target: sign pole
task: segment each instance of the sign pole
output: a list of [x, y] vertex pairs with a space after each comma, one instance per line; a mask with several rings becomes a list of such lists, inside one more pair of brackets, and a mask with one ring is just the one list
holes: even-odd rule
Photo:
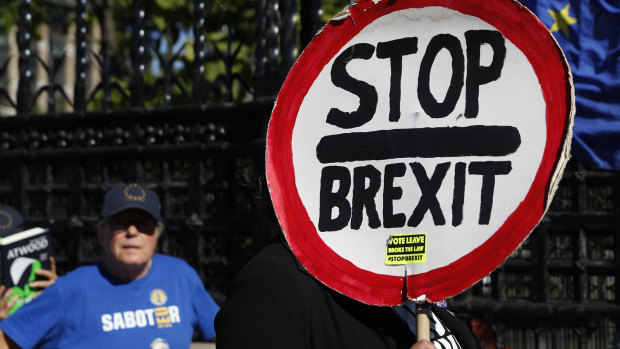
[[425, 339], [430, 341], [430, 322], [429, 318], [430, 314], [430, 308], [427, 302], [416, 302], [416, 328], [417, 340], [418, 342]]

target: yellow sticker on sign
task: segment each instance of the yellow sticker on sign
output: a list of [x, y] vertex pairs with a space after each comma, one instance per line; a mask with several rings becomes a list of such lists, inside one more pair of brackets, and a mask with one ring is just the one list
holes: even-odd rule
[[426, 233], [419, 233], [417, 234], [407, 234], [391, 235], [386, 248], [386, 256], [385, 265], [403, 265], [415, 263], [426, 263]]

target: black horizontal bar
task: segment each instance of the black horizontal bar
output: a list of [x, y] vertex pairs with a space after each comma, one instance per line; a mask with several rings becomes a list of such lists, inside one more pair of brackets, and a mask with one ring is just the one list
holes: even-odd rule
[[142, 108], [123, 109], [108, 111], [94, 110], [96, 111], [35, 114], [22, 114], [18, 117], [0, 117], [0, 130], [5, 131], [7, 127], [27, 127], [46, 130], [49, 125], [62, 125], [66, 126], [77, 125], [85, 127], [84, 125], [102, 127], [110, 123], [139, 121], [150, 122], [157, 120], [169, 120], [171, 115], [174, 115], [173, 120], [178, 121], [193, 119], [212, 121], [224, 120], [232, 124], [245, 122], [245, 120], [259, 118], [261, 123], [266, 125], [273, 109], [274, 98], [259, 98], [251, 102], [245, 103], [229, 103], [175, 106], [171, 107], [150, 109]]
[[246, 155], [264, 148], [265, 140], [258, 138], [245, 142], [234, 142], [228, 141], [205, 143], [190, 142], [177, 145], [173, 144], [139, 145], [104, 146], [89, 148], [80, 146], [57, 149], [53, 148], [4, 150], [0, 152], [0, 164], [10, 161], [17, 163], [26, 161], [41, 160], [95, 160], [112, 159], [121, 160], [125, 159], [130, 160], [138, 158], [147, 159], [157, 159], [166, 160], [188, 158], [204, 155], [226, 154], [228, 157], [232, 154], [239, 154]]
[[368, 132], [356, 132], [325, 136], [320, 140], [316, 150], [318, 160], [322, 163], [395, 159], [400, 158], [425, 158], [448, 157], [477, 156], [504, 156], [514, 153], [520, 145], [521, 141], [520, 135], [516, 127], [506, 126], [471, 126], [467, 127], [446, 127], [384, 130]]

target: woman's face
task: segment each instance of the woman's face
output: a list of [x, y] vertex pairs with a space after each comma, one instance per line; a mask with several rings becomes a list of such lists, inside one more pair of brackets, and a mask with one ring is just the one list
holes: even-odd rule
[[124, 265], [129, 268], [146, 265], [150, 262], [157, 246], [158, 235], [156, 223], [152, 216], [144, 211], [137, 209], [128, 209], [109, 217], [106, 225], [99, 234], [99, 239], [105, 251], [107, 258], [111, 258], [122, 267]]

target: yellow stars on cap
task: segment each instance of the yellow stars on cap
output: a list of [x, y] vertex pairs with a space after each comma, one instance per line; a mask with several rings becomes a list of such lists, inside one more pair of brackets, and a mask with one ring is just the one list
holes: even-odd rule
[[549, 28], [550, 32], [554, 32], [560, 30], [561, 30], [564, 36], [568, 39], [569, 37], [569, 26], [573, 24], [577, 23], [577, 19], [570, 16], [569, 12], [570, 6], [569, 2], [560, 12], [549, 9], [548, 11], [553, 18], [554, 19], [554, 23], [550, 29]]
[[0, 224], [0, 229], [7, 229], [11, 227], [13, 223], [13, 219], [11, 215], [7, 212], [3, 210], [0, 210], [0, 216], [2, 216], [6, 217], [6, 223], [4, 224]]
[[[137, 184], [131, 184], [126, 186], [123, 192], [126, 199], [136, 201], [144, 201], [146, 197], [146, 193], [144, 189]], [[137, 190], [140, 194], [138, 195], [132, 195], [136, 193]], [[130, 192], [131, 189], [131, 194]]]

